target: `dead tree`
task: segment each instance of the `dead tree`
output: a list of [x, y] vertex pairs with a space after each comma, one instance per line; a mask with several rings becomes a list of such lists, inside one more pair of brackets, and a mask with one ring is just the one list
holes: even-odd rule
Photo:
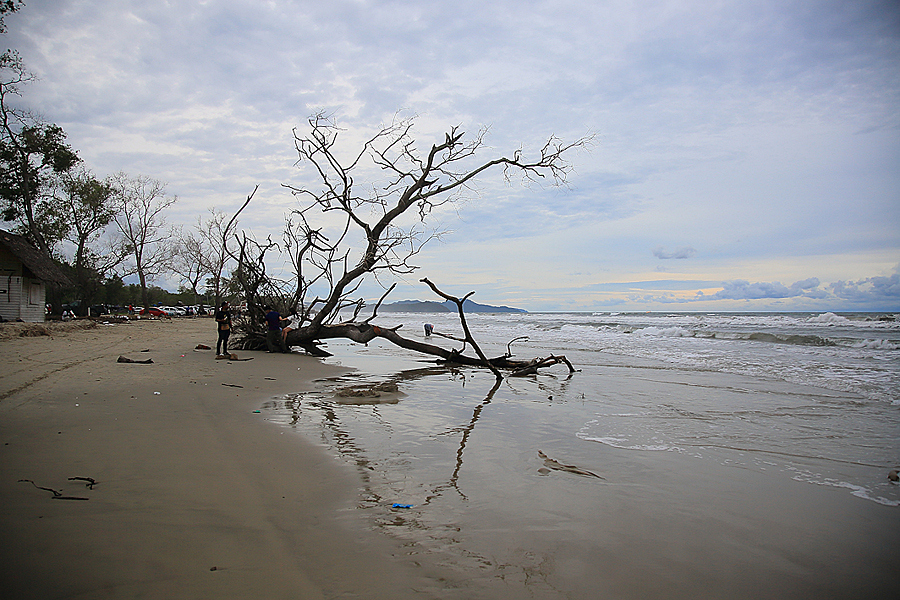
[[146, 176], [131, 177], [121, 172], [111, 176], [110, 181], [118, 211], [113, 216], [120, 238], [120, 246], [126, 249], [124, 254], [128, 257], [124, 269], [125, 275], [136, 274], [140, 282], [143, 307], [149, 308], [148, 283], [169, 269], [173, 252], [173, 230], [166, 224], [165, 211], [178, 200], [175, 196], [165, 196], [165, 183]]
[[[310, 167], [318, 183], [308, 186], [285, 185], [301, 203], [289, 216], [282, 241], [260, 243], [247, 236], [235, 236], [233, 256], [239, 261], [234, 277], [249, 305], [267, 303], [295, 318], [287, 337], [288, 346], [299, 346], [314, 354], [323, 354], [317, 343], [328, 339], [346, 338], [363, 344], [379, 336], [401, 347], [432, 355], [449, 362], [487, 366], [500, 378], [499, 369], [519, 369], [524, 364], [508, 362], [510, 358], [486, 359], [467, 332], [467, 340], [480, 356], [472, 357], [400, 336], [395, 329], [372, 325], [383, 297], [365, 320], [359, 317], [366, 304], [354, 296], [366, 276], [380, 277], [411, 274], [417, 267], [411, 262], [427, 242], [441, 235], [425, 227], [428, 215], [436, 208], [471, 192], [475, 179], [490, 170], [500, 170], [507, 181], [519, 176], [525, 181], [564, 185], [571, 169], [563, 155], [590, 143], [590, 136], [566, 144], [553, 136], [529, 159], [521, 148], [510, 155], [480, 161], [475, 155], [484, 150], [484, 129], [469, 139], [455, 126], [425, 153], [418, 150], [412, 136], [413, 119], [397, 119], [366, 140], [358, 153], [343, 159], [336, 146], [341, 130], [331, 118], [321, 113], [309, 118], [310, 131], [304, 137], [293, 131], [300, 164]], [[281, 280], [265, 275], [266, 255], [277, 250], [289, 256], [293, 277]], [[244, 325], [242, 343], [246, 348], [261, 347], [264, 339], [260, 308], [251, 309], [249, 322]], [[358, 185], [356, 177], [373, 179], [382, 180]], [[437, 294], [448, 297], [428, 283]]]

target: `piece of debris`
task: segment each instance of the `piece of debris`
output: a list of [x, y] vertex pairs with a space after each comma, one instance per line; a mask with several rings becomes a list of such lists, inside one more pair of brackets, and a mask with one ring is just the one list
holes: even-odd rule
[[32, 485], [38, 489], [42, 490], [49, 491], [55, 496], [60, 496], [63, 494], [58, 491], [51, 488], [42, 487], [37, 485], [33, 480], [27, 479], [20, 479], [19, 482], [27, 482], [32, 483]]
[[211, 350], [211, 347], [207, 345], [203, 344], [198, 344], [195, 348], [195, 349], [200, 350]]
[[93, 486], [97, 484], [98, 482], [92, 478], [88, 477], [70, 477], [69, 480], [72, 481], [85, 481], [85, 486], [89, 488], [89, 489], [93, 489]]
[[400, 390], [396, 382], [385, 382], [383, 383], [366, 386], [347, 387], [341, 388], [336, 391], [336, 395], [340, 397], [380, 397], [382, 392], [387, 393], [395, 393]]
[[254, 357], [244, 358], [239, 358], [237, 354], [233, 353], [227, 353], [229, 354], [216, 355], [216, 360], [242, 361], [253, 360]]
[[888, 474], [888, 479], [893, 482], [897, 482], [900, 481], [900, 473], [899, 474], [897, 469], [891, 470]]
[[124, 363], [147, 364], [154, 364], [152, 359], [141, 360], [137, 360], [133, 359], [120, 355], [117, 360], [118, 363]]
[[224, 386], [239, 388], [243, 388], [243, 386], [235, 384], [226, 383], [222, 383], [223, 387]]
[[[544, 462], [545, 467], [551, 469], [589, 477], [595, 477], [601, 479], [606, 479], [594, 473], [573, 465], [565, 465], [554, 459], [549, 457], [541, 451], [538, 451], [538, 455]], [[542, 469], [538, 469], [543, 474], [547, 474]]]
[[38, 489], [51, 492], [53, 494], [52, 499], [67, 500], [89, 500], [89, 498], [81, 497], [68, 496], [64, 496], [61, 492], [51, 488], [43, 487], [39, 486], [33, 481], [29, 479], [23, 479], [18, 482], [28, 482]]

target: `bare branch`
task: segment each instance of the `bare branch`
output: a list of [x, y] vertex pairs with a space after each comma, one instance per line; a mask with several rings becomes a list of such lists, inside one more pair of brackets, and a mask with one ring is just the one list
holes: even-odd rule
[[124, 272], [138, 275], [142, 291], [142, 303], [146, 308], [149, 304], [147, 289], [147, 282], [154, 279], [170, 267], [173, 254], [173, 230], [166, 225], [164, 211], [177, 201], [177, 196], [165, 197], [165, 186], [162, 182], [144, 176], [130, 177], [123, 173], [119, 173], [109, 178], [120, 210], [113, 217], [122, 238], [129, 251], [130, 262], [125, 268]]
[[447, 294], [438, 289], [430, 280], [424, 277], [421, 281], [427, 284], [434, 292], [457, 305], [459, 317], [465, 336], [466, 341], [471, 344], [476, 353], [483, 362], [494, 374], [498, 380], [504, 378], [497, 368], [489, 361], [480, 348], [469, 330], [467, 322], [465, 318], [463, 306], [466, 299], [475, 292], [471, 292], [461, 299]]
[[[235, 272], [249, 306], [263, 299], [296, 312], [301, 322], [287, 333], [287, 345], [307, 346], [332, 337], [345, 337], [363, 343], [381, 335], [396, 344], [445, 358], [489, 367], [499, 379], [498, 363], [504, 368], [520, 368], [527, 363], [486, 358], [468, 330], [462, 305], [465, 300], [443, 294], [425, 279], [436, 293], [456, 302], [465, 334], [463, 350], [448, 351], [399, 336], [395, 330], [371, 325], [393, 284], [374, 307], [373, 314], [360, 323], [355, 322], [365, 302], [353, 296], [369, 275], [378, 280], [407, 275], [419, 268], [413, 262], [425, 245], [443, 233], [429, 228], [426, 221], [435, 209], [472, 191], [474, 182], [488, 171], [499, 170], [508, 181], [517, 174], [526, 182], [544, 180], [563, 185], [572, 169], [565, 159], [567, 153], [590, 144], [590, 136], [567, 144], [552, 135], [533, 158], [519, 149], [508, 155], [481, 160], [487, 128], [467, 136], [460, 125], [452, 127], [435, 143], [421, 152], [413, 136], [414, 117], [405, 118], [398, 115], [372, 133], [357, 151], [344, 157], [337, 146], [343, 132], [330, 114], [318, 113], [309, 118], [309, 132], [293, 131], [298, 163], [313, 180], [302, 185], [283, 184], [299, 202], [287, 220], [279, 248], [270, 240], [256, 244], [246, 233], [240, 238]], [[293, 277], [283, 282], [265, 272], [264, 257], [269, 250], [287, 252]], [[339, 323], [338, 312], [352, 307], [354, 320]], [[470, 343], [480, 357], [473, 359], [464, 357], [465, 345]], [[247, 330], [259, 339], [259, 325], [251, 318]]]
[[392, 285], [385, 292], [378, 301], [374, 307], [372, 315], [363, 322], [367, 324], [377, 316], [377, 311], [380, 306], [384, 300], [396, 286], [396, 283]]

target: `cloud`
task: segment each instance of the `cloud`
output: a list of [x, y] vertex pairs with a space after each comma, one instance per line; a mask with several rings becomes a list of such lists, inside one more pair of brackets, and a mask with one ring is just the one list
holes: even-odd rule
[[693, 257], [696, 253], [695, 249], [689, 246], [679, 248], [669, 253], [663, 246], [658, 246], [652, 250], [653, 255], [662, 260], [671, 259], [685, 259]]
[[580, 288], [587, 291], [615, 292], [632, 291], [641, 291], [645, 290], [652, 291], [693, 291], [700, 287], [711, 287], [716, 285], [715, 282], [700, 280], [652, 280], [648, 281], [634, 281], [613, 283], [611, 282], [594, 284]]
[[839, 281], [835, 282], [829, 285], [836, 297], [854, 302], [876, 302], [891, 301], [900, 305], [900, 274], [895, 274], [889, 277], [872, 277], [851, 282]]
[[824, 283], [814, 276], [786, 285], [776, 281], [763, 281], [731, 280], [718, 284], [711, 281], [695, 280], [665, 280], [595, 284], [581, 290], [582, 294], [596, 294], [603, 306], [625, 305], [632, 309], [659, 309], [676, 304], [687, 305], [703, 304], [711, 310], [746, 310], [749, 306], [756, 310], [796, 310], [895, 311], [900, 309], [900, 272], [889, 276], [878, 276], [852, 281], [839, 281], [832, 283]]
[[751, 283], [745, 280], [735, 280], [723, 282], [723, 289], [711, 295], [705, 295], [700, 291], [697, 295], [697, 300], [726, 300], [742, 300], [779, 299], [799, 297], [816, 298], [827, 298], [827, 292], [818, 288], [820, 282], [818, 278], [813, 277], [786, 286], [778, 282], [759, 282]]

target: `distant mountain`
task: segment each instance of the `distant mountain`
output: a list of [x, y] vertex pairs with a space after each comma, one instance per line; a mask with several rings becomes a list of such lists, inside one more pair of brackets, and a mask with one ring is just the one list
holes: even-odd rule
[[[477, 303], [470, 300], [466, 300], [463, 305], [464, 311], [468, 313], [526, 313], [527, 311], [523, 309], [515, 308], [504, 306], [495, 306]], [[456, 304], [450, 301], [446, 301], [441, 304], [454, 313], [457, 309]]]
[[[455, 312], [457, 309], [455, 304], [449, 300], [442, 303], [430, 301], [408, 300], [404, 300], [380, 306], [379, 312], [441, 313], [448, 312]], [[470, 300], [465, 300], [463, 308], [466, 313], [526, 313], [526, 310], [504, 306], [493, 306], [474, 302]]]
[[406, 300], [396, 302], [383, 305], [379, 309], [380, 312], [389, 312], [432, 313], [449, 312], [449, 309], [441, 303], [430, 301]]

